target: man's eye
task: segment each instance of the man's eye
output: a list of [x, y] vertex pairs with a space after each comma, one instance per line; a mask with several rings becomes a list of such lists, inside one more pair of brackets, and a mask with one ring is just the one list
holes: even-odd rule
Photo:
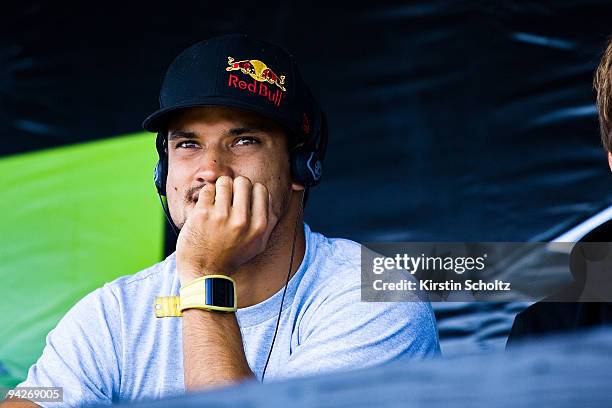
[[259, 143], [259, 140], [253, 137], [241, 137], [233, 144], [236, 146], [244, 146], [248, 145], [257, 144]]
[[176, 144], [176, 148], [190, 148], [197, 147], [197, 145], [195, 142], [189, 141], [183, 141]]

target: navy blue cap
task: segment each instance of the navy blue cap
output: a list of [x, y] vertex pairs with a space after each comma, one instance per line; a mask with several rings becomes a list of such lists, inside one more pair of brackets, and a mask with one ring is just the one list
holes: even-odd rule
[[277, 122], [298, 136], [308, 136], [312, 130], [310, 124], [316, 111], [319, 107], [301, 76], [293, 57], [280, 47], [242, 35], [234, 34], [214, 38], [195, 44], [178, 55], [167, 70], [161, 89], [159, 100], [160, 108], [145, 119], [142, 125], [144, 129], [153, 132], [164, 131], [169, 114], [188, 107], [211, 106], [226, 106], [238, 108], [258, 113]]

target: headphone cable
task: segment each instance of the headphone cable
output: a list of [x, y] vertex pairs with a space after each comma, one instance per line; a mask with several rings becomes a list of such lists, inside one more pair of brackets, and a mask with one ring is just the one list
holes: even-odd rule
[[295, 251], [295, 247], [297, 232], [297, 228], [303, 212], [303, 201], [305, 190], [303, 190], [300, 203], [299, 211], [296, 220], [294, 228], [292, 247], [289, 266], [287, 274], [287, 278], [284, 287], [280, 305], [274, 333], [272, 341], [265, 365], [262, 373], [261, 382], [264, 380], [267, 367], [268, 366], [273, 349], [278, 331], [281, 316], [286, 292], [291, 275], [291, 271], [293, 263]]
[[161, 194], [158, 193], [159, 198], [165, 217], [169, 224], [173, 232], [178, 239], [179, 232], [178, 231], [170, 217], [169, 210], [164, 204]]

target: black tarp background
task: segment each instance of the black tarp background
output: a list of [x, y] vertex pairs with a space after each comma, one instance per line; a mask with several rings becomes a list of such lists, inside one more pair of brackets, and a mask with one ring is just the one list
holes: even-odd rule
[[591, 79], [610, 29], [611, 5], [603, 1], [497, 2], [377, 2], [363, 7], [354, 2], [325, 7], [298, 2], [184, 2], [170, 3], [15, 2], [3, 5], [0, 28], [0, 154], [7, 155], [138, 131], [142, 119], [156, 107], [159, 87], [166, 67], [182, 49], [202, 39], [227, 32], [245, 32], [290, 48], [329, 115], [331, 136], [324, 181], [312, 194], [306, 220], [316, 229], [329, 234], [370, 241], [435, 240], [535, 240], [549, 237], [610, 202], [611, 182], [599, 141]]

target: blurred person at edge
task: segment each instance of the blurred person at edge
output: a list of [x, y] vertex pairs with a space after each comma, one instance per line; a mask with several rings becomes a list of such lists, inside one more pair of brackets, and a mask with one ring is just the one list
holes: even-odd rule
[[[169, 219], [178, 232], [177, 250], [163, 261], [136, 274], [107, 283], [78, 302], [48, 335], [46, 347], [20, 387], [63, 387], [64, 403], [38, 402], [43, 406], [70, 406], [158, 398], [250, 380], [270, 380], [367, 367], [406, 358], [424, 358], [439, 354], [438, 333], [431, 305], [426, 302], [361, 302], [360, 245], [350, 240], [327, 237], [311, 230], [302, 218], [306, 193], [320, 178], [326, 140], [325, 117], [299, 73], [293, 58], [279, 47], [241, 35], [228, 35], [203, 41], [182, 52], [168, 68], [160, 94], [160, 109], [147, 118], [142, 127], [158, 133], [157, 147], [160, 158], [156, 180], [159, 194], [167, 197]], [[204, 287], [216, 294], [206, 300]]]
[[[608, 221], [596, 228], [580, 240], [578, 245], [574, 246], [570, 258], [570, 266], [576, 282], [561, 291], [552, 295], [543, 301], [537, 302], [518, 314], [515, 318], [507, 343], [507, 350], [511, 348], [520, 341], [537, 338], [544, 335], [556, 333], [573, 332], [612, 324], [612, 304], [605, 301], [607, 295], [600, 301], [592, 301], [599, 296], [590, 293], [585, 297], [585, 282], [587, 270], [585, 263], [586, 251], [599, 252], [596, 246], [582, 245], [579, 243], [597, 242], [612, 242], [609, 232], [612, 227], [612, 221]], [[595, 89], [601, 140], [607, 156], [609, 168], [612, 172], [612, 40], [609, 40], [600, 62], [596, 70], [593, 83]], [[602, 246], [599, 250], [606, 250]]]

